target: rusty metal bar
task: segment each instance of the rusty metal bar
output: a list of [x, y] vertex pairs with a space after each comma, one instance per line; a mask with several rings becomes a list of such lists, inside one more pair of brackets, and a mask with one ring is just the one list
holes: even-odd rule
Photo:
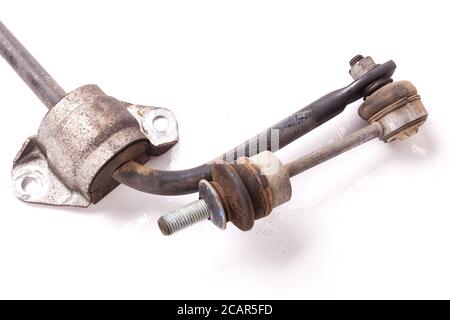
[[380, 124], [375, 122], [359, 130], [348, 135], [332, 144], [326, 146], [312, 152], [285, 165], [291, 177], [292, 177], [324, 162], [358, 146], [382, 135], [383, 130]]
[[65, 92], [47, 72], [5, 26], [0, 20], [0, 54], [9, 64], [42, 102], [50, 109], [67, 94]]

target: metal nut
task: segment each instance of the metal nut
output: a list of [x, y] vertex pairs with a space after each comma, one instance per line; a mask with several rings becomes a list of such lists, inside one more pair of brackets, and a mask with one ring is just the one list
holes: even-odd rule
[[350, 74], [354, 80], [358, 79], [363, 75], [377, 66], [377, 65], [370, 56], [364, 57], [358, 56], [357, 55], [358, 59], [352, 59], [351, 63], [352, 65], [350, 70], [349, 71]]

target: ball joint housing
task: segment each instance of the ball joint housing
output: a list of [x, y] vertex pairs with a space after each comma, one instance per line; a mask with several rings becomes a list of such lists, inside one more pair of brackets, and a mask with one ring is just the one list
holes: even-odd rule
[[359, 116], [370, 123], [377, 122], [381, 124], [383, 128], [383, 134], [381, 138], [383, 141], [388, 142], [395, 140], [403, 140], [418, 132], [419, 127], [424, 123], [428, 116], [428, 114], [423, 104], [415, 86], [409, 81], [399, 81], [385, 85], [368, 97], [358, 110]]

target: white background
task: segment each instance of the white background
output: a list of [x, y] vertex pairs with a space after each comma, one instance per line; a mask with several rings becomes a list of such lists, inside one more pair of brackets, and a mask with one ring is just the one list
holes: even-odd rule
[[[348, 60], [357, 53], [370, 55], [379, 63], [392, 59], [398, 64], [395, 80], [408, 79], [416, 85], [430, 114], [429, 119], [417, 135], [407, 141], [388, 144], [373, 141], [294, 178], [292, 200], [274, 211], [270, 217], [257, 223], [251, 232], [243, 233], [231, 226], [223, 233], [207, 222], [171, 237], [162, 237], [156, 225], [157, 217], [194, 199], [196, 195], [177, 197], [152, 196], [120, 186], [98, 204], [87, 209], [59, 208], [22, 203], [13, 196], [10, 179], [12, 161], [26, 137], [35, 134], [47, 110], [5, 62], [0, 60], [1, 141], [0, 184], [0, 298], [333, 298], [450, 298], [449, 127], [448, 84], [450, 48], [448, 38], [450, 27], [449, 11], [446, 1], [165, 1], [4, 1], [0, 3], [2, 20], [67, 91], [88, 83], [96, 83], [107, 93], [125, 101], [170, 108], [178, 118], [181, 139], [170, 153], [150, 161], [149, 166], [170, 169], [189, 168], [211, 159], [326, 93], [350, 83]], [[286, 162], [366, 124], [356, 114], [358, 102], [349, 106], [343, 114], [277, 153]]]

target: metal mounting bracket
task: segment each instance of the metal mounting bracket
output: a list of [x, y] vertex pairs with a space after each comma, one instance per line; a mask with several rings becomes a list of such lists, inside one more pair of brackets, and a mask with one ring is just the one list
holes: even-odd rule
[[13, 189], [16, 196], [22, 201], [36, 203], [64, 206], [86, 207], [91, 203], [96, 203], [116, 187], [119, 183], [112, 178], [112, 174], [122, 163], [132, 160], [145, 164], [152, 156], [161, 154], [169, 150], [178, 140], [178, 127], [176, 119], [169, 109], [130, 104], [108, 96], [96, 85], [85, 85], [69, 93], [50, 110], [44, 118], [36, 135], [28, 138], [14, 160], [12, 172]]

